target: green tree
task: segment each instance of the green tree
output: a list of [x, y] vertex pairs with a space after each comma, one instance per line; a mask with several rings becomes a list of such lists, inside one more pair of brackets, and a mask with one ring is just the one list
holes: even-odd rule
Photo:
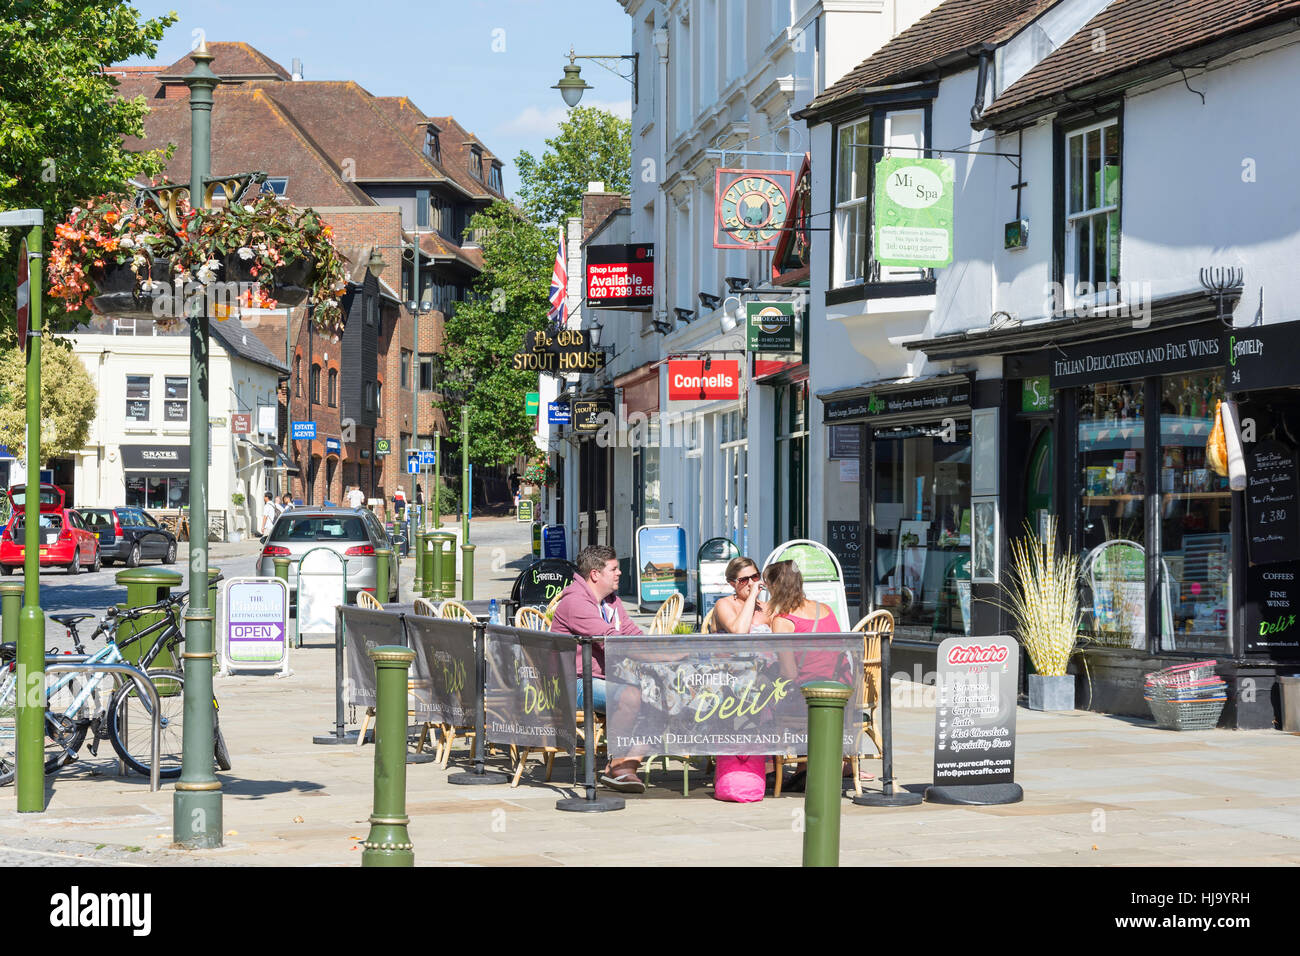
[[[44, 460], [65, 455], [86, 446], [97, 403], [97, 390], [84, 365], [65, 342], [46, 337], [41, 348], [41, 452]], [[22, 349], [9, 348], [0, 353], [0, 391], [4, 392], [0, 405], [0, 443], [8, 446], [17, 458], [26, 460], [26, 414], [25, 391], [25, 362]]]
[[564, 217], [581, 215], [581, 198], [590, 181], [603, 181], [608, 192], [629, 192], [631, 180], [631, 123], [611, 113], [595, 108], [576, 107], [569, 112], [557, 135], [545, 141], [546, 149], [539, 160], [526, 150], [519, 153], [515, 161], [520, 179], [519, 198], [535, 221], [541, 223], [559, 223]]
[[[164, 151], [134, 152], [123, 148], [124, 138], [143, 135], [147, 105], [143, 95], [127, 101], [116, 95], [117, 82], [101, 72], [106, 66], [138, 55], [153, 56], [165, 28], [176, 21], [175, 13], [142, 22], [138, 11], [121, 0], [0, 0], [0, 209], [39, 208], [45, 211], [47, 236], [72, 207], [89, 198], [111, 190], [121, 190], [131, 178], [157, 176], [163, 169]], [[10, 230], [0, 230], [0, 344], [13, 342], [17, 239]], [[63, 310], [48, 309], [51, 319], [63, 316]]]
[[[435, 385], [445, 392], [441, 403], [455, 436], [458, 432], [462, 404], [469, 407], [470, 459], [478, 466], [506, 465], [537, 452], [532, 437], [536, 419], [524, 413], [525, 394], [538, 388], [537, 372], [513, 370], [512, 355], [523, 347], [525, 333], [546, 327], [550, 276], [555, 254], [555, 238], [505, 203], [497, 202], [474, 216], [469, 228], [484, 231], [482, 241], [484, 267], [475, 283], [473, 299], [460, 303], [445, 324], [445, 377]], [[454, 443], [442, 445], [446, 454], [455, 455]]]

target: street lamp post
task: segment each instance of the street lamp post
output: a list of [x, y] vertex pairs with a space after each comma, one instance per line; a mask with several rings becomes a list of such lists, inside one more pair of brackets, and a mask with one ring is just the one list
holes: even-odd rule
[[[19, 268], [27, 273], [27, 341], [18, 341], [19, 348], [27, 347], [26, 372], [26, 476], [24, 502], [24, 604], [20, 612], [16, 660], [19, 684], [16, 699], [15, 732], [17, 807], [18, 812], [42, 812], [45, 808], [44, 747], [44, 654], [45, 618], [39, 602], [40, 396], [43, 223], [43, 210], [35, 209], [0, 213], [0, 226], [28, 226], [28, 235], [19, 248], [26, 259]], [[21, 333], [24, 290], [20, 283], [18, 306]], [[34, 276], [29, 265], [37, 263]]]
[[[189, 610], [185, 618], [183, 733], [182, 773], [175, 786], [173, 832], [175, 842], [189, 848], [216, 848], [223, 843], [222, 785], [215, 775], [213, 758], [214, 716], [212, 677], [213, 639], [213, 609], [209, 607], [208, 564], [208, 481], [209, 321], [205, 294], [199, 315], [189, 318], [191, 350], [190, 481]], [[207, 183], [210, 174], [212, 93], [220, 80], [210, 67], [213, 56], [202, 42], [190, 55], [195, 67], [183, 80], [189, 90], [191, 118], [191, 169], [189, 185], [191, 207], [209, 207]]]

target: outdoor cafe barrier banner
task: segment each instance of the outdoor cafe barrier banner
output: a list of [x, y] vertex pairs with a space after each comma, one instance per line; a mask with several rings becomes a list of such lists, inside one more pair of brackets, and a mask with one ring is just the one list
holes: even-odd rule
[[536, 747], [552, 747], [571, 752], [576, 744], [576, 642], [570, 636], [492, 625], [487, 625], [486, 633], [485, 733], [489, 741]]
[[368, 656], [368, 650], [387, 645], [407, 646], [402, 614], [341, 605], [338, 610], [339, 632], [335, 638], [344, 640], [346, 670], [345, 686], [345, 702], [350, 705], [372, 707], [376, 705], [375, 664]]
[[415, 702], [414, 715], [421, 721], [467, 726], [475, 723], [475, 674], [474, 623], [411, 615], [405, 618], [407, 633], [415, 654], [412, 692]]
[[853, 689], [845, 710], [843, 744], [845, 756], [858, 752], [862, 712], [863, 635], [855, 633], [764, 635], [606, 638], [605, 649], [607, 692], [607, 740], [610, 757], [643, 757], [656, 754], [699, 755], [807, 754], [807, 705], [799, 687], [807, 682], [836, 679]]

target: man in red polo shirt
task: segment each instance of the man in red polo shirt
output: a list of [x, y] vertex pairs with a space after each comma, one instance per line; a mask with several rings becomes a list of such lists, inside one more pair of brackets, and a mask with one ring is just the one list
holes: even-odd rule
[[[552, 628], [553, 632], [587, 636], [639, 635], [644, 632], [631, 619], [617, 594], [621, 572], [615, 551], [606, 545], [590, 545], [577, 554], [576, 565], [578, 574], [562, 595], [553, 616]], [[607, 713], [608, 695], [612, 695], [613, 704], [619, 715], [633, 721], [641, 703], [640, 688], [622, 684], [607, 685], [604, 672], [605, 654], [603, 642], [592, 645], [592, 708], [599, 713]], [[604, 787], [625, 793], [642, 793], [646, 787], [636, 775], [640, 761], [634, 757], [611, 762], [599, 781]], [[579, 646], [577, 664], [577, 706], [583, 708], [582, 654]]]

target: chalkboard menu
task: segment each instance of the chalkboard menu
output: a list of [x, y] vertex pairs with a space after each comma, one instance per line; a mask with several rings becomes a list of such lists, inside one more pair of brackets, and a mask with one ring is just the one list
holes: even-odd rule
[[576, 575], [576, 567], [568, 561], [550, 558], [536, 561], [522, 572], [516, 580], [510, 598], [519, 606], [547, 606], [553, 598], [564, 590]]
[[1300, 655], [1300, 562], [1282, 562], [1248, 569], [1245, 609], [1245, 653], [1263, 653], [1276, 658], [1295, 659]]
[[936, 704], [934, 760], [934, 784], [965, 786], [1014, 783], [1015, 722], [1018, 688], [1018, 646], [1010, 638], [950, 638], [940, 644], [937, 656]]
[[1297, 506], [1297, 458], [1295, 450], [1278, 441], [1263, 441], [1247, 445], [1246, 458], [1247, 488], [1245, 493], [1249, 561], [1254, 565], [1300, 560], [1300, 510]]
[[851, 605], [861, 604], [861, 523], [857, 521], [828, 521], [827, 526], [826, 546], [835, 554], [841, 566], [847, 602]]

